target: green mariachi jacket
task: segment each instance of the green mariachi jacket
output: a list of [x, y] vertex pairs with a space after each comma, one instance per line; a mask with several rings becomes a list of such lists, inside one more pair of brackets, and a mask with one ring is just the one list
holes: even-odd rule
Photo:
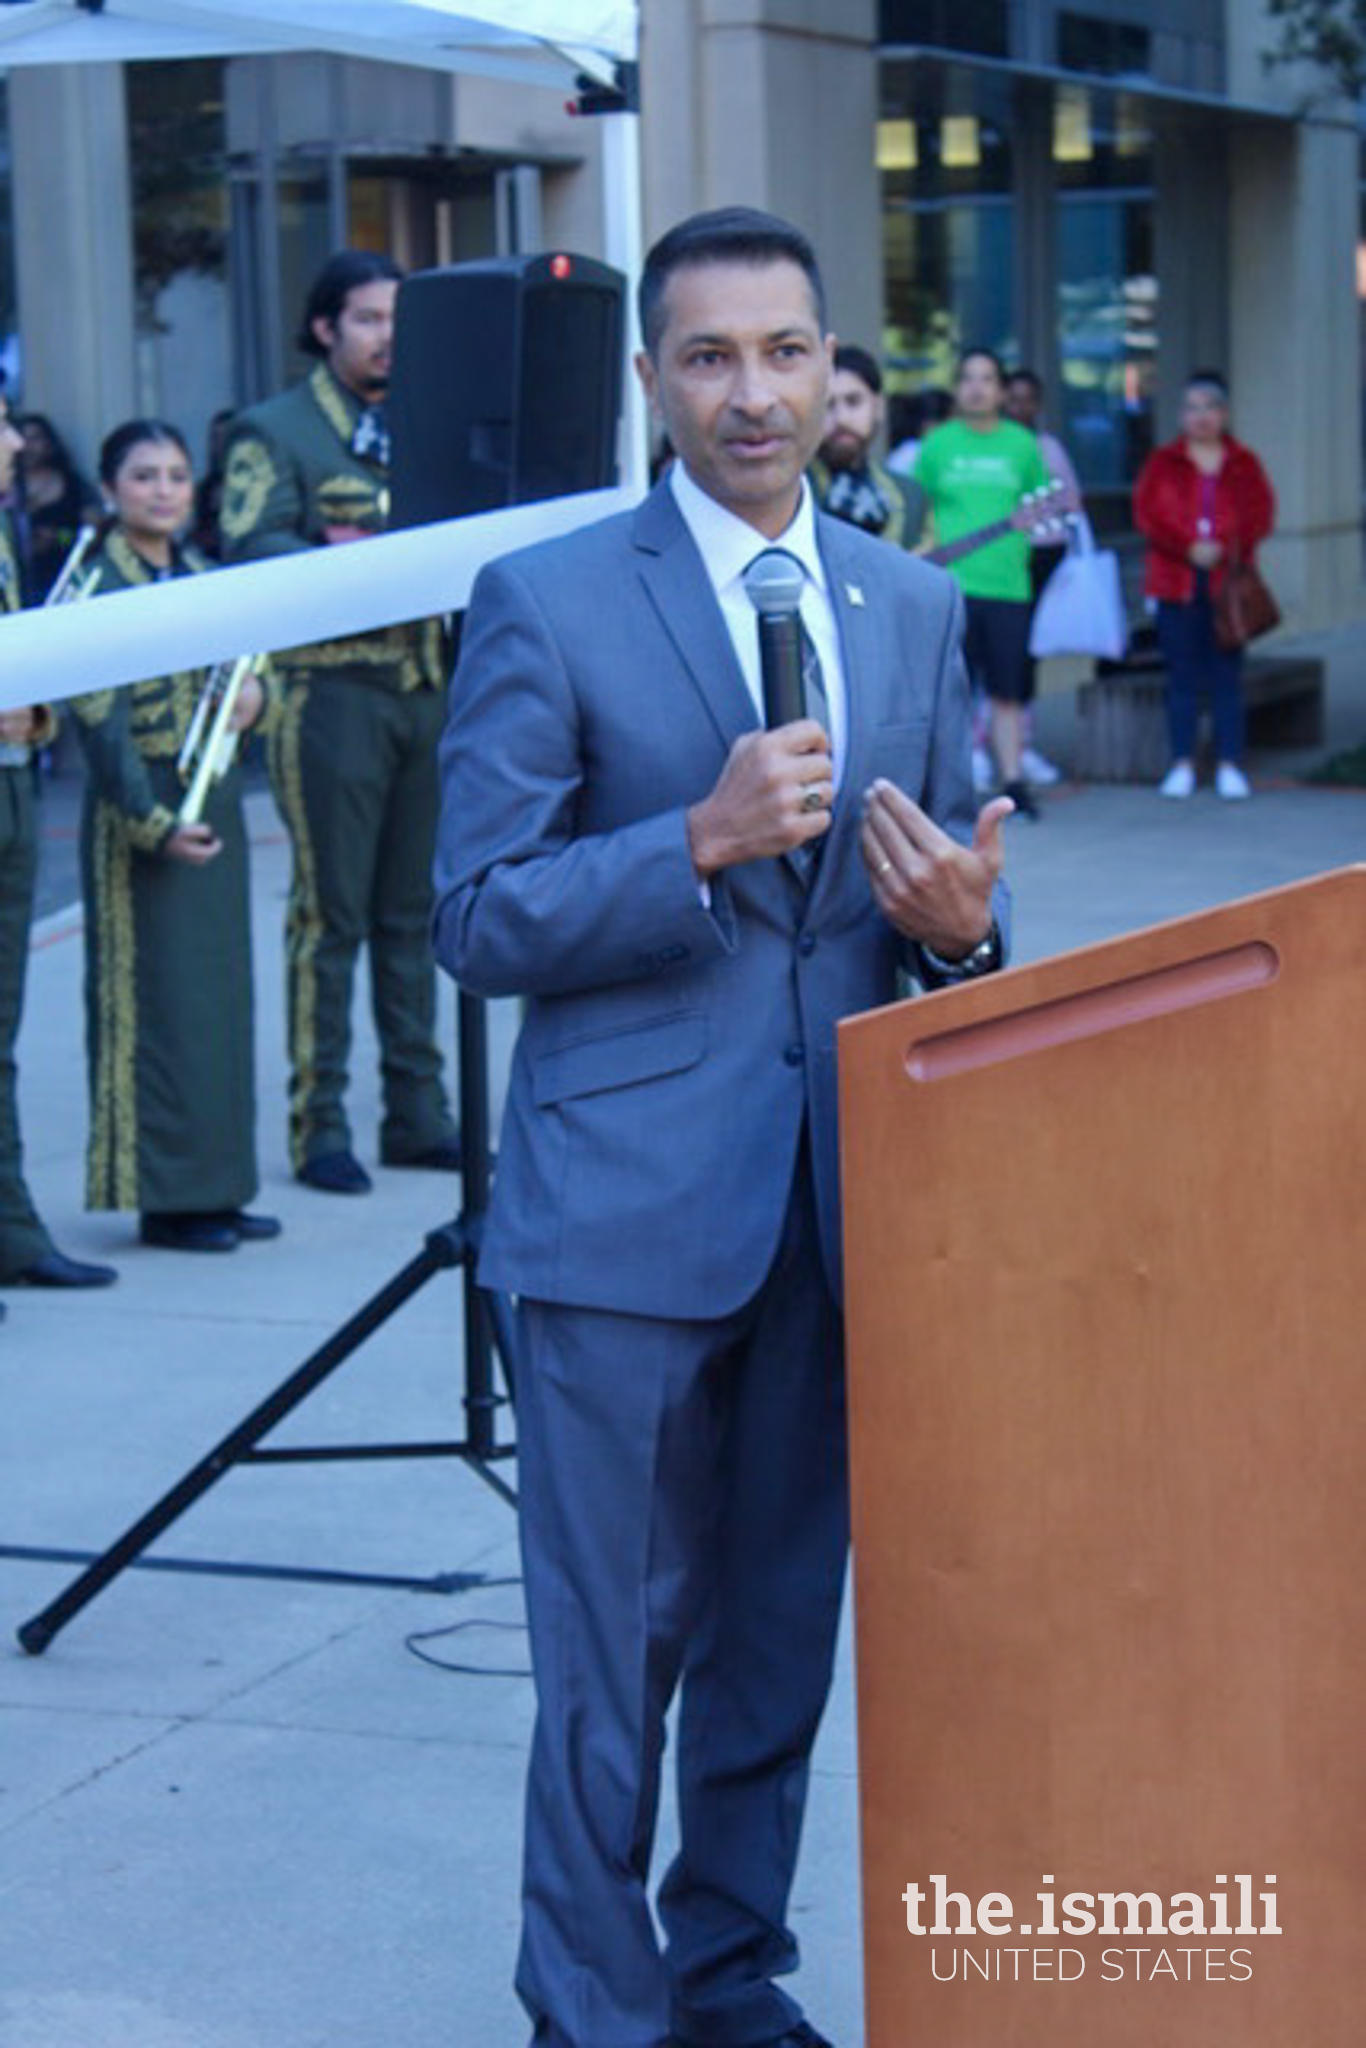
[[[207, 669], [196, 669], [88, 693], [72, 702], [95, 796], [120, 812], [131, 844], [143, 853], [157, 853], [177, 826], [177, 807], [184, 792], [175, 765], [208, 676]], [[105, 540], [96, 558], [97, 575], [88, 594], [92, 597], [150, 583], [157, 575], [116, 528]], [[214, 566], [192, 546], [175, 548], [173, 575], [207, 572]], [[275, 709], [268, 680], [264, 710], [251, 729], [254, 735], [264, 731]]]
[[[330, 530], [349, 527], [376, 534], [386, 528], [389, 506], [386, 468], [352, 451], [352, 440], [363, 407], [320, 362], [299, 385], [246, 411], [232, 426], [220, 517], [225, 562], [250, 561], [328, 544]], [[303, 674], [325, 670], [399, 691], [443, 685], [446, 673], [446, 650], [440, 621], [407, 623], [287, 651], [279, 657], [284, 669]]]
[[[892, 514], [880, 537], [907, 550], [915, 550], [919, 540], [925, 512], [924, 496], [910, 479], [896, 475], [880, 462], [873, 460], [867, 464], [869, 476], [892, 508]], [[811, 465], [809, 475], [817, 501], [823, 508], [833, 480], [832, 472], [818, 456]]]

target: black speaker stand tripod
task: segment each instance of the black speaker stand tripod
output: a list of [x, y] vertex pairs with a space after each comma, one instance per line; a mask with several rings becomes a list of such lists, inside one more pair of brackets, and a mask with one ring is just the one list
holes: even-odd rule
[[[206, 1492], [237, 1465], [442, 1457], [460, 1458], [510, 1504], [517, 1496], [494, 1467], [515, 1455], [515, 1444], [499, 1439], [498, 1411], [515, 1392], [517, 1328], [512, 1301], [478, 1287], [475, 1270], [491, 1180], [491, 1143], [487, 1057], [487, 1015], [482, 999], [458, 992], [457, 1021], [463, 1207], [456, 1219], [428, 1233], [420, 1252], [83, 1571], [53, 1602], [18, 1628], [18, 1643], [33, 1656], [41, 1654], [60, 1630]], [[463, 1275], [466, 1435], [460, 1440], [309, 1447], [262, 1447], [262, 1439], [347, 1359], [435, 1274], [459, 1266]], [[436, 1581], [388, 1581], [446, 1593], [482, 1583], [482, 1575], [455, 1575]], [[219, 1567], [259, 1576], [301, 1576], [329, 1581], [352, 1576], [324, 1572], [295, 1574], [264, 1567]], [[508, 1396], [497, 1392], [494, 1362], [501, 1361]], [[53, 1553], [10, 1551], [1, 1554], [52, 1558]]]

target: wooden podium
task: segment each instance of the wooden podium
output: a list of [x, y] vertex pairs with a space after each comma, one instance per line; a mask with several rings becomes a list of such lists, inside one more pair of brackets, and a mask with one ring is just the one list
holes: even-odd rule
[[[869, 2048], [1357, 2048], [1366, 2037], [1366, 868], [1357, 868], [847, 1022], [840, 1036]], [[934, 1876], [971, 1903], [971, 1933], [951, 1900], [936, 1920]], [[943, 1933], [908, 1931], [907, 1886], [929, 1895], [918, 1921]], [[1156, 1894], [1108, 1907], [1102, 1893]]]

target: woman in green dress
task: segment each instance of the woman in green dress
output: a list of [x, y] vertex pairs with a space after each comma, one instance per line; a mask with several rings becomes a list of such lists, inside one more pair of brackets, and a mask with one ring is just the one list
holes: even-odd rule
[[[200, 822], [182, 823], [177, 815], [186, 791], [176, 762], [207, 676], [194, 670], [80, 697], [73, 704], [88, 766], [81, 849], [85, 899], [87, 1043], [90, 1101], [87, 1202], [94, 1209], [138, 1209], [143, 1242], [182, 1251], [224, 1251], [280, 1232], [276, 1219], [247, 1213], [257, 1187], [247, 849], [237, 766], [212, 785]], [[206, 570], [211, 564], [178, 539], [193, 511], [193, 470], [183, 436], [165, 422], [135, 419], [110, 434], [101, 451], [100, 474], [112, 520], [98, 556], [91, 596]], [[259, 679], [244, 686], [232, 723], [241, 732], [261, 718], [266, 699]]]

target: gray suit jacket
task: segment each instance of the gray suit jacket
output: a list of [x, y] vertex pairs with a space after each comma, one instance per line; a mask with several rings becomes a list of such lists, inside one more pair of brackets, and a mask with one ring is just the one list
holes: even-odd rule
[[672, 1318], [720, 1317], [743, 1305], [765, 1278], [784, 1218], [803, 1118], [809, 1122], [825, 1263], [839, 1285], [835, 1022], [896, 995], [896, 967], [916, 960], [875, 908], [857, 841], [862, 792], [877, 775], [893, 780], [959, 838], [972, 834], [968, 694], [960, 652], [961, 602], [951, 577], [822, 516], [817, 523], [841, 637], [850, 706], [844, 779], [814, 885], [806, 892], [786, 860], [753, 860], [717, 876], [705, 907], [688, 851], [685, 810], [713, 788], [734, 740], [757, 721], [700, 556], [666, 485], [636, 511], [494, 563], [480, 575], [471, 602], [441, 750], [443, 804], [436, 863], [435, 946], [439, 962], [471, 992], [529, 998], [514, 1061], [480, 1275], [487, 1285], [543, 1300]]

